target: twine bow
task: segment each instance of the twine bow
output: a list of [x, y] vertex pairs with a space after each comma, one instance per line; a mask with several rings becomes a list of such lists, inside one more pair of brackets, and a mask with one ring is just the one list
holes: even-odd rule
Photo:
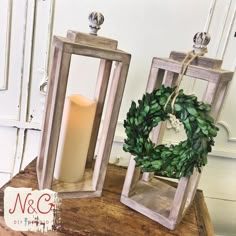
[[[171, 103], [172, 113], [173, 115], [174, 113], [174, 106], [177, 96], [178, 98], [180, 85], [183, 79], [184, 75], [185, 74], [187, 69], [191, 62], [199, 56], [203, 56], [206, 52], [207, 51], [203, 52], [196, 53], [192, 50], [187, 53], [183, 61], [182, 62], [182, 66], [181, 71], [176, 82], [176, 87], [175, 89], [168, 98], [164, 106], [164, 111], [165, 111], [167, 106], [171, 99], [172, 99]], [[173, 99], [172, 98], [173, 96]]]

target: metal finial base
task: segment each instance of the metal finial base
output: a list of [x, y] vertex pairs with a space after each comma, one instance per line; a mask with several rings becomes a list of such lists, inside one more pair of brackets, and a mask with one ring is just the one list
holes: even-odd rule
[[97, 32], [100, 28], [100, 25], [102, 25], [104, 21], [104, 15], [103, 17], [102, 13], [98, 12], [93, 12], [91, 13], [90, 13], [88, 18], [90, 22], [90, 26], [89, 24], [90, 30], [91, 28], [90, 34], [97, 36]]

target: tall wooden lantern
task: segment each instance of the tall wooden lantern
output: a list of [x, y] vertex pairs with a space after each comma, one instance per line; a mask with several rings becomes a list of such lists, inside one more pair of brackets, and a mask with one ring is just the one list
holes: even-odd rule
[[[53, 57], [51, 67], [51, 71], [46, 101], [46, 107], [41, 142], [40, 151], [37, 162], [37, 172], [39, 188], [42, 189], [48, 188], [58, 192], [62, 198], [71, 198], [94, 197], [101, 196], [105, 176], [110, 154], [120, 106], [123, 94], [130, 61], [130, 54], [117, 49], [118, 41], [98, 36], [97, 32], [104, 19], [101, 13], [94, 12], [89, 15], [91, 34], [72, 31], [68, 31], [66, 38], [57, 36], [54, 36], [53, 45]], [[100, 63], [94, 96], [92, 101], [84, 97], [78, 96], [66, 97], [66, 92], [71, 59], [72, 55], [76, 55], [100, 59]], [[101, 120], [103, 115], [103, 123], [98, 147], [96, 147]], [[62, 155], [58, 168], [56, 165], [58, 161], [58, 153]], [[115, 62], [113, 75], [111, 77], [112, 65]], [[59, 137], [63, 136], [62, 144], [60, 146]], [[56, 175], [59, 179], [54, 179], [55, 171], [57, 171]], [[96, 158], [94, 161], [95, 146], [96, 148]], [[107, 104], [103, 112], [105, 100]], [[84, 173], [80, 174], [81, 168]], [[85, 157], [85, 161], [81, 159]]]
[[[133, 209], [158, 222], [168, 228], [173, 230], [183, 217], [194, 198], [200, 177], [199, 173], [196, 169], [190, 177], [181, 177], [178, 182], [177, 188], [173, 187], [165, 182], [155, 177], [153, 173], [141, 172], [140, 167], [136, 167], [136, 163], [133, 156], [131, 156], [121, 198], [121, 202]], [[198, 56], [187, 68], [185, 74], [188, 79], [205, 80], [207, 84], [203, 98], [203, 102], [213, 105], [209, 114], [216, 120], [219, 114], [226, 92], [227, 87], [229, 82], [232, 78], [234, 72], [226, 71], [221, 68], [222, 60], [213, 59], [201, 56]], [[176, 85], [176, 80], [178, 76], [182, 71], [183, 66], [182, 62], [185, 57], [186, 53], [171, 52], [169, 59], [157, 58], [153, 58], [146, 91], [150, 93], [156, 88], [160, 88], [162, 84], [172, 87]], [[153, 144], [161, 144], [165, 128], [165, 123], [162, 123], [152, 130], [151, 137]], [[208, 36], [201, 38], [205, 34], [198, 34], [195, 38], [195, 44], [194, 48], [195, 52], [206, 50], [206, 45], [209, 41]]]

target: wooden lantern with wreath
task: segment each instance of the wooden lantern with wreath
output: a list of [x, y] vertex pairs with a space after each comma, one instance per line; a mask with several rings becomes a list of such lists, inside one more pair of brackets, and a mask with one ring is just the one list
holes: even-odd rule
[[[165, 226], [170, 229], [175, 229], [176, 225], [180, 222], [194, 198], [203, 166], [207, 163], [207, 155], [214, 143], [214, 137], [216, 137], [218, 129], [215, 125], [218, 116], [224, 99], [229, 81], [232, 79], [233, 72], [222, 70], [221, 67], [222, 61], [220, 60], [203, 57], [207, 50], [206, 46], [210, 40], [210, 36], [206, 33], [197, 33], [194, 38], [194, 50], [186, 54], [185, 53], [171, 52], [169, 59], [153, 58], [146, 93], [137, 103], [132, 102], [130, 109], [124, 122], [125, 131], [127, 136], [124, 146], [124, 150], [132, 154], [122, 192], [121, 202], [128, 206]], [[168, 118], [171, 123], [182, 122], [186, 133], [187, 139], [176, 145], [165, 145], [161, 144], [166, 125]], [[206, 90], [202, 101], [199, 101], [195, 95], [186, 95], [179, 87], [184, 75], [188, 76], [188, 79], [207, 80]], [[164, 182], [154, 177], [154, 174], [179, 179], [177, 189]]]

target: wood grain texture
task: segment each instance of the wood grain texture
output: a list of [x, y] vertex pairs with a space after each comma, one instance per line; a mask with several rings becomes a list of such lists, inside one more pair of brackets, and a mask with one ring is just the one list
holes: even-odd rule
[[[90, 168], [92, 173], [89, 178], [85, 178], [84, 183], [79, 183], [74, 185], [62, 183], [54, 183], [54, 187], [60, 192], [60, 197], [67, 198], [97, 197], [101, 195], [108, 162], [110, 155], [112, 145], [120, 107], [122, 99], [130, 62], [131, 55], [125, 52], [116, 49], [117, 41], [102, 38], [104, 44], [109, 43], [106, 47], [101, 47], [101, 37], [92, 36], [78, 32], [69, 32], [66, 38], [54, 36], [53, 47], [54, 45], [54, 51], [52, 63], [52, 68], [49, 81], [46, 110], [44, 120], [40, 150], [37, 167], [38, 179], [40, 189], [46, 188], [51, 189], [53, 182], [53, 175], [57, 154], [57, 150], [60, 132], [65, 97], [70, 66], [70, 62], [72, 54], [100, 59], [100, 64], [94, 98], [97, 102], [97, 106], [95, 116], [95, 120], [92, 131], [92, 137], [90, 141], [88, 156], [88, 160], [86, 166]], [[101, 139], [99, 143], [97, 157], [93, 168], [92, 162], [94, 155], [101, 118], [104, 113], [104, 122]], [[112, 78], [110, 78], [111, 68], [114, 60], [117, 64]], [[107, 104], [106, 111], [103, 112], [104, 103], [107, 98]], [[111, 87], [110, 91], [107, 95], [107, 89], [110, 81]], [[90, 41], [87, 44], [86, 40]]]
[[125, 52], [121, 50], [110, 49], [106, 48], [100, 48], [88, 45], [84, 45], [72, 42], [67, 38], [62, 37], [58, 36], [54, 36], [54, 40], [55, 44], [59, 44], [59, 45], [63, 44], [63, 52], [71, 54], [75, 54], [85, 56], [98, 58], [123, 62], [124, 64], [128, 64], [130, 60], [130, 55]]
[[[197, 65], [201, 67], [203, 67], [215, 69], [220, 69], [222, 64], [222, 60], [218, 59], [209, 58], [207, 57], [201, 56], [191, 62], [191, 65]], [[179, 52], [173, 51], [170, 54], [170, 58], [172, 59], [180, 62], [183, 61], [186, 55], [186, 53]]]
[[[186, 204], [189, 192], [191, 188], [191, 180], [190, 182], [191, 177], [181, 177], [179, 181], [178, 186], [175, 193], [171, 208], [170, 209], [170, 213], [168, 217], [170, 220], [176, 222], [176, 224], [180, 222], [183, 216], [183, 214]], [[195, 187], [194, 185], [193, 187]]]
[[[50, 190], [52, 184], [54, 168], [60, 132], [64, 103], [65, 96], [68, 78], [71, 55], [67, 53], [63, 53], [63, 44], [61, 48], [59, 48], [55, 45], [54, 49], [54, 53], [53, 66], [49, 82], [49, 88], [47, 96], [47, 105], [44, 120], [43, 130], [41, 142], [41, 147], [39, 155], [38, 167], [39, 179], [39, 185], [40, 189], [49, 188]], [[44, 158], [49, 157], [51, 158]]]
[[[190, 65], [186, 71], [185, 75], [189, 77], [196, 78], [208, 81], [213, 82], [215, 83], [216, 81], [221, 79], [222, 83], [224, 81], [228, 81], [232, 80], [233, 72], [219, 69], [214, 69], [202, 67], [194, 65]], [[155, 58], [153, 62], [153, 66], [164, 70], [171, 71], [175, 73], [180, 73], [182, 69], [182, 63], [171, 59]]]
[[102, 191], [104, 181], [106, 172], [107, 165], [109, 161], [111, 150], [115, 132], [117, 122], [121, 103], [122, 99], [128, 71], [129, 64], [124, 64], [121, 62], [117, 62], [117, 64], [113, 76], [110, 90], [109, 99], [107, 105], [106, 112], [105, 110], [104, 124], [103, 128], [101, 132], [102, 134], [100, 144], [98, 151], [97, 158], [94, 169], [93, 181], [98, 191]]
[[68, 192], [85, 191], [95, 191], [92, 184], [92, 169], [90, 168], [86, 168], [85, 171], [82, 181], [80, 181], [76, 183], [67, 183], [54, 179], [52, 186], [52, 190], [58, 192]]
[[99, 36], [92, 35], [84, 33], [68, 30], [67, 33], [67, 38], [74, 42], [81, 44], [89, 45], [91, 46], [104, 48], [113, 49], [117, 49], [118, 41], [111, 39]]
[[[120, 202], [120, 196], [126, 172], [125, 168], [109, 165], [105, 182], [103, 194], [102, 198], [94, 198], [72, 199], [62, 200], [61, 213], [62, 223], [57, 232], [52, 232], [46, 235], [60, 235], [108, 236], [160, 236], [172, 236], [176, 235], [197, 236], [214, 235], [208, 212], [204, 200], [202, 191], [197, 191], [195, 199], [191, 207], [187, 212], [182, 222], [177, 226], [176, 230], [171, 231], [150, 219], [130, 209], [121, 203]], [[25, 170], [21, 172], [5, 185], [0, 191], [0, 208], [3, 209], [3, 191], [7, 186], [16, 187], [30, 187], [36, 190], [37, 186], [37, 181], [35, 167], [35, 161], [33, 161]], [[10, 235], [14, 236], [19, 235], [29, 236], [34, 235], [45, 235], [44, 234], [25, 232], [15, 232], [10, 230], [5, 224], [3, 218], [3, 213], [0, 209], [0, 234], [1, 236]]]
[[133, 190], [140, 179], [141, 175], [140, 167], [135, 167], [136, 163], [133, 156], [130, 157], [130, 161], [129, 163], [127, 172], [131, 173], [131, 174], [126, 176], [123, 187], [122, 194], [123, 196], [128, 197], [132, 195], [133, 191]]
[[101, 59], [98, 74], [95, 93], [94, 98], [97, 102], [97, 106], [91, 137], [88, 153], [86, 165], [86, 167], [92, 167], [92, 163], [97, 142], [98, 134], [102, 115], [105, 102], [110, 75], [112, 66], [112, 61]]

